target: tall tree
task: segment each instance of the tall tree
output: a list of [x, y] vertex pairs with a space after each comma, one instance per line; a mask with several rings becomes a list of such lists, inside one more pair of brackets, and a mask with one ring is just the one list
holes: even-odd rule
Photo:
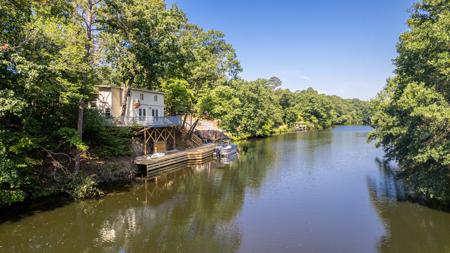
[[178, 115], [188, 113], [190, 113], [192, 109], [192, 102], [193, 96], [188, 84], [187, 81], [178, 79], [169, 79], [171, 80], [164, 81], [161, 88], [165, 95], [164, 99], [166, 111], [171, 115]]
[[129, 87], [141, 87], [151, 89], [158, 89], [162, 80], [179, 77], [176, 73], [185, 62], [180, 53], [179, 44], [180, 31], [187, 21], [184, 13], [177, 8], [166, 9], [164, 1], [160, 0], [135, 0], [131, 1], [107, 0], [105, 5], [109, 6], [105, 12], [105, 27], [107, 31], [102, 38], [104, 49], [105, 60], [109, 63], [106, 73], [115, 79], [105, 78], [111, 80], [119, 86], [125, 86], [122, 102], [122, 116], [124, 116], [127, 109]]
[[274, 76], [275, 77], [271, 77], [268, 81], [267, 79], [266, 85], [274, 90], [280, 87], [281, 87], [282, 83], [282, 82], [279, 78]]
[[205, 31], [196, 25], [188, 24], [181, 33], [180, 44], [183, 56], [186, 60], [186, 64], [182, 68], [181, 76], [187, 80], [191, 85], [194, 94], [200, 97], [208, 90], [220, 85], [226, 85], [230, 81], [236, 79], [242, 70], [239, 61], [237, 60], [235, 51], [231, 45], [225, 41], [225, 35], [221, 32], [214, 30]]
[[[78, 104], [78, 108], [77, 129], [79, 137], [82, 141], [83, 137], [84, 117], [84, 113], [86, 106], [86, 100], [90, 97], [95, 83], [94, 70], [95, 65], [94, 58], [95, 41], [94, 40], [94, 33], [97, 23], [97, 17], [102, 0], [78, 0], [74, 2], [75, 3], [72, 21], [81, 26], [82, 28], [84, 39], [84, 49], [85, 49], [83, 61], [85, 63], [86, 69], [83, 74], [83, 78], [80, 89], [80, 96]], [[76, 153], [75, 162], [75, 172], [78, 173], [80, 166], [80, 160], [81, 152], [80, 150]]]
[[415, 189], [418, 194], [427, 198], [450, 203], [450, 58], [450, 42], [449, 38], [450, 24], [450, 6], [447, 0], [426, 0], [414, 5], [408, 23], [410, 30], [401, 35], [397, 48], [399, 55], [395, 60], [396, 68], [396, 76], [388, 80], [385, 88], [374, 101], [375, 113], [371, 121], [376, 128], [370, 137], [377, 140], [378, 145], [382, 145], [388, 158], [399, 161], [401, 169], [401, 175], [407, 184]]
[[[78, 150], [86, 149], [74, 127], [76, 123], [76, 105], [83, 96], [81, 89], [84, 75], [89, 68], [88, 64], [84, 61], [85, 43], [81, 27], [74, 20], [74, 7], [71, 3], [64, 1], [56, 1], [50, 5], [42, 5], [34, 1], [23, 1], [19, 4], [7, 1], [1, 4], [1, 11], [6, 9], [4, 18], [8, 19], [8, 27], [14, 31], [2, 33], [1, 41], [3, 46], [1, 66], [2, 80], [1, 93], [5, 95], [0, 100], [1, 107], [0, 120], [0, 155], [3, 161], [0, 165], [0, 196], [0, 201], [12, 201], [18, 198], [3, 198], [3, 196], [24, 196], [25, 190], [32, 187], [33, 178], [37, 173], [31, 169], [44, 168], [47, 161], [43, 157], [43, 153], [56, 149], [65, 152], [67, 148]], [[38, 194], [39, 190], [32, 193]]]

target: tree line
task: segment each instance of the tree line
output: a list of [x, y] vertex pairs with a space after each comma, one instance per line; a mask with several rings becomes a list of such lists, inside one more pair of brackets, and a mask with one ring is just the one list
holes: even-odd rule
[[198, 103], [198, 112], [202, 115], [220, 120], [220, 124], [223, 129], [236, 138], [260, 137], [269, 136], [275, 133], [293, 130], [299, 125], [305, 126], [309, 129], [324, 129], [336, 125], [356, 125], [369, 124], [370, 116], [370, 106], [368, 102], [357, 99], [343, 99], [337, 96], [330, 96], [320, 93], [312, 88], [296, 92], [279, 88], [281, 81], [275, 77], [268, 79], [259, 79], [254, 81], [234, 80], [229, 85], [216, 87], [210, 91], [208, 95], [201, 97]]
[[[293, 128], [298, 121], [312, 128], [320, 129], [339, 124], [362, 124], [368, 122], [370, 110], [367, 102], [324, 95], [312, 89], [294, 92], [280, 88], [281, 81], [277, 78], [247, 81], [240, 78], [239, 74], [242, 70], [234, 49], [225, 39], [222, 32], [214, 30], [207, 31], [189, 22], [184, 12], [176, 6], [167, 6], [163, 0], [59, 0], [47, 1], [25, 0], [0, 0], [0, 206], [62, 192], [75, 197], [98, 195], [93, 179], [83, 174], [81, 160], [96, 156], [115, 156], [127, 154], [127, 136], [131, 135], [129, 129], [112, 129], [105, 127], [103, 116], [86, 105], [96, 97], [95, 86], [103, 84], [165, 91], [167, 112], [174, 114], [190, 113], [209, 118], [219, 119], [223, 128], [237, 138], [272, 135], [276, 130]], [[121, 109], [125, 114], [127, 95]]]
[[371, 134], [370, 138], [376, 140], [378, 145], [382, 146], [388, 159], [398, 161], [400, 166], [399, 176], [407, 186], [418, 198], [450, 206], [450, 37], [450, 5], [448, 0], [425, 0], [415, 4], [411, 10], [411, 15], [407, 22], [409, 30], [402, 34], [397, 45], [398, 56], [394, 61], [396, 67], [394, 76], [388, 79], [386, 86], [373, 101], [374, 113], [372, 120], [375, 130]]

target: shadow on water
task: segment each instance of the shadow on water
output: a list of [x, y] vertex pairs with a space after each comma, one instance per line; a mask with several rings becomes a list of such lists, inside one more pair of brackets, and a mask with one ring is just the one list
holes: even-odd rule
[[223, 165], [213, 161], [160, 177], [154, 182], [147, 182], [123, 191], [113, 192], [103, 199], [73, 203], [66, 203], [58, 207], [45, 209], [45, 212], [32, 212], [17, 219], [18, 223], [11, 219], [0, 226], [0, 252], [149, 252], [234, 252], [238, 250], [241, 242], [241, 232], [235, 218], [241, 211], [247, 188], [257, 189], [265, 177], [274, 157], [267, 144], [263, 139], [246, 143], [248, 151], [241, 153], [239, 159], [231, 164]]
[[368, 177], [367, 181], [370, 197], [379, 217], [385, 225], [386, 233], [380, 240], [378, 244], [379, 252], [393, 253], [398, 252], [421, 253], [425, 252], [432, 253], [450, 252], [450, 213], [434, 209], [408, 201], [402, 183], [396, 178], [391, 166], [378, 158], [376, 161], [379, 169], [377, 174]]
[[366, 143], [366, 135], [370, 128], [348, 126], [325, 131], [283, 135], [240, 143], [242, 151], [236, 161], [226, 164], [213, 161], [159, 177], [157, 181], [144, 183], [112, 193], [100, 200], [66, 203], [42, 210], [38, 209], [0, 224], [0, 252], [219, 252], [413, 252], [450, 252], [450, 214], [431, 209], [402, 200], [404, 193], [385, 163], [379, 160], [374, 163], [373, 159], [383, 153]]
[[[29, 216], [33, 216], [37, 213], [51, 211], [57, 209], [62, 208], [67, 205], [74, 203], [74, 200], [70, 196], [63, 194], [44, 197], [38, 199], [32, 200], [28, 200], [24, 202], [13, 205], [0, 209], [0, 225], [5, 222], [20, 222], [20, 220]], [[112, 194], [129, 190], [132, 186], [129, 182], [123, 183], [115, 182], [117, 183], [106, 184], [102, 186], [102, 190], [108, 194]]]
[[378, 173], [377, 177], [368, 177], [367, 179], [370, 192], [376, 193], [376, 198], [381, 200], [390, 201], [403, 201], [406, 199], [405, 194], [404, 187], [401, 181], [397, 179], [395, 173], [396, 165], [378, 157], [374, 159], [378, 169]]
[[60, 208], [74, 201], [66, 196], [53, 196], [50, 198], [45, 198], [39, 199], [35, 201], [28, 201], [15, 205], [9, 207], [5, 207], [2, 209], [0, 209], [0, 225], [5, 222], [18, 222], [22, 219], [40, 212], [45, 212]]

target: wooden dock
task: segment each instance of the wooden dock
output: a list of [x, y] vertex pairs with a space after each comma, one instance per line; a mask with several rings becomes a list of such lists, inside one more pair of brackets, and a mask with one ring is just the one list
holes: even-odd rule
[[214, 144], [206, 144], [199, 147], [189, 149], [171, 154], [168, 154], [162, 157], [158, 158], [149, 159], [145, 156], [141, 156], [136, 158], [134, 162], [137, 165], [146, 166], [147, 178], [152, 178], [157, 176], [163, 174], [175, 171], [186, 167], [192, 164], [196, 164], [208, 161], [212, 159], [216, 145]]

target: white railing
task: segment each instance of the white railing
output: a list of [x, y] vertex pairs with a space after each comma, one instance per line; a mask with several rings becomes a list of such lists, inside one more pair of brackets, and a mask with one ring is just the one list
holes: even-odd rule
[[122, 122], [126, 125], [133, 125], [133, 124], [150, 127], [166, 127], [181, 126], [182, 122], [181, 116], [173, 116], [155, 117], [151, 116], [147, 117], [143, 117], [138, 116], [134, 117], [125, 117], [123, 121], [119, 121]]

